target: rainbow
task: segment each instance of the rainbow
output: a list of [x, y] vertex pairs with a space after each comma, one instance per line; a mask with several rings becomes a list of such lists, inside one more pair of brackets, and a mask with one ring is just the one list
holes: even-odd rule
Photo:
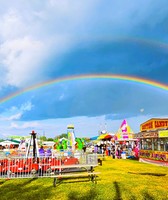
[[18, 91], [2, 98], [0, 98], [0, 102], [1, 104], [14, 98], [27, 92], [38, 89], [42, 87], [47, 87], [47, 86], [59, 83], [70, 81], [82, 80], [86, 80], [91, 79], [91, 80], [100, 79], [106, 79], [122, 81], [126, 81], [130, 82], [137, 83], [150, 86], [164, 90], [168, 91], [168, 85], [164, 84], [154, 81], [137, 77], [131, 76], [120, 75], [114, 74], [89, 74], [85, 75], [80, 75], [63, 77], [54, 79], [36, 84]]
[[143, 44], [149, 46], [163, 49], [167, 49], [168, 47], [168, 43], [159, 41], [157, 40], [151, 40], [146, 38], [132, 37], [124, 37], [120, 38], [114, 38], [114, 41], [123, 41], [128, 42], [126, 41], [130, 42], [134, 42], [139, 44]]

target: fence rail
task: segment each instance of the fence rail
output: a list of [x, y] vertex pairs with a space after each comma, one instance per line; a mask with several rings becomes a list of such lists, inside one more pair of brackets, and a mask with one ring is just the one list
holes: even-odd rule
[[0, 179], [7, 178], [25, 178], [46, 177], [53, 177], [62, 174], [70, 172], [79, 171], [92, 171], [94, 167], [98, 165], [98, 163], [97, 154], [92, 154], [76, 153], [78, 154], [73, 154], [70, 156], [66, 156], [62, 154], [58, 154], [54, 156], [40, 157], [37, 158], [21, 156], [18, 157], [14, 156], [0, 156]]

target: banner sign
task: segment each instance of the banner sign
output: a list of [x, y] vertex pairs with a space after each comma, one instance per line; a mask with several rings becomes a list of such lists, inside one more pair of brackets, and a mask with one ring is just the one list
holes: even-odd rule
[[164, 137], [168, 137], [168, 130], [162, 130], [164, 131], [159, 131], [158, 136], [160, 138]]
[[168, 128], [168, 119], [151, 119], [147, 121], [140, 125], [140, 131], [146, 131], [153, 130], [157, 129]]
[[133, 138], [143, 139], [144, 138], [158, 138], [158, 131], [154, 131], [150, 132], [141, 132], [137, 134], [135, 134], [134, 133]]
[[140, 153], [140, 158], [147, 158], [153, 160], [163, 161], [168, 162], [168, 152], [160, 151], [145, 150], [140, 150], [139, 155]]

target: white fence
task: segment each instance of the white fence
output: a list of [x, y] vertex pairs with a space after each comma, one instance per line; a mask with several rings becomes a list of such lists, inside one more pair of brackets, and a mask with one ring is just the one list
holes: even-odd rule
[[97, 166], [98, 164], [97, 154], [90, 154], [78, 153], [69, 155], [65, 155], [61, 153], [56, 153], [58, 154], [53, 156], [47, 157], [40, 157], [36, 158], [30, 157], [27, 158], [22, 156], [17, 157], [15, 156], [5, 156], [1, 154], [0, 157], [0, 179], [3, 178], [25, 178], [44, 177], [53, 177], [59, 174], [62, 174], [75, 171], [93, 171], [93, 167]]

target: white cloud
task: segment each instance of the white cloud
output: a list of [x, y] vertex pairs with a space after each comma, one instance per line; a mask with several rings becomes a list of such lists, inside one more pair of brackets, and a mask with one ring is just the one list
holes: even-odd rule
[[23, 37], [25, 38], [16, 39], [4, 42], [1, 46], [0, 49], [0, 58], [1, 56], [3, 66], [5, 66], [6, 74], [6, 83], [12, 85], [20, 87], [20, 86], [24, 86], [25, 84], [34, 80], [40, 66], [39, 65], [40, 59], [44, 53], [44, 45], [41, 41], [36, 41], [28, 37]]
[[60, 95], [59, 100], [60, 101], [61, 101], [65, 98], [65, 94], [61, 94], [63, 95]]
[[6, 133], [2, 133], [1, 135], [6, 138], [10, 136], [12, 134]]
[[17, 123], [12, 122], [10, 126], [10, 128], [21, 129], [25, 129], [30, 128], [30, 129], [39, 127], [39, 123], [37, 122], [31, 122]]
[[52, 20], [56, 17], [54, 10], [50, 11], [45, 9], [42, 11], [37, 11], [33, 9], [33, 6], [30, 6], [28, 11], [22, 12], [24, 11], [19, 12], [19, 10], [10, 8], [5, 14], [1, 16], [0, 21], [1, 32], [0, 33], [0, 72], [2, 76], [0, 78], [0, 86], [6, 85], [4, 86], [10, 85], [18, 87], [24, 87], [27, 85], [31, 85], [37, 82], [47, 78], [47, 74], [43, 74], [43, 69], [47, 66], [43, 66], [45, 59], [49, 59], [49, 55], [50, 56], [54, 54], [55, 57], [60, 55], [63, 49], [63, 51], [69, 47], [71, 42], [71, 39], [65, 31], [65, 33], [59, 32], [59, 25], [63, 23], [55, 24], [50, 23], [50, 16]]
[[13, 120], [17, 120], [21, 118], [22, 114], [23, 113], [18, 113], [14, 115], [13, 115], [8, 118], [9, 121]]
[[25, 35], [28, 30], [28, 27], [26, 23], [24, 23], [22, 16], [21, 17], [17, 11], [18, 10], [13, 9], [9, 9], [8, 12], [7, 12], [1, 17], [0, 22], [1, 29], [0, 36], [5, 40], [11, 40], [19, 37], [23, 37], [23, 35]]
[[33, 106], [31, 102], [29, 101], [25, 103], [21, 105], [20, 111], [21, 110], [22, 111], [30, 111], [31, 110]]
[[27, 128], [39, 128], [39, 123], [37, 122], [27, 122], [25, 123], [20, 127], [24, 129]]
[[1, 122], [2, 121], [6, 121], [19, 120], [21, 118], [22, 114], [23, 113], [16, 113], [16, 114], [4, 117], [0, 117]]
[[19, 127], [17, 123], [12, 122], [10, 127], [13, 128], [18, 128]]
[[33, 106], [31, 102], [29, 101], [26, 102], [19, 107], [19, 108], [15, 106], [13, 106], [5, 111], [3, 114], [2, 112], [3, 116], [2, 118], [0, 115], [0, 120], [2, 121], [6, 121], [19, 120], [25, 112], [27, 112], [31, 110]]
[[144, 108], [141, 108], [140, 111], [142, 114], [144, 112]]

